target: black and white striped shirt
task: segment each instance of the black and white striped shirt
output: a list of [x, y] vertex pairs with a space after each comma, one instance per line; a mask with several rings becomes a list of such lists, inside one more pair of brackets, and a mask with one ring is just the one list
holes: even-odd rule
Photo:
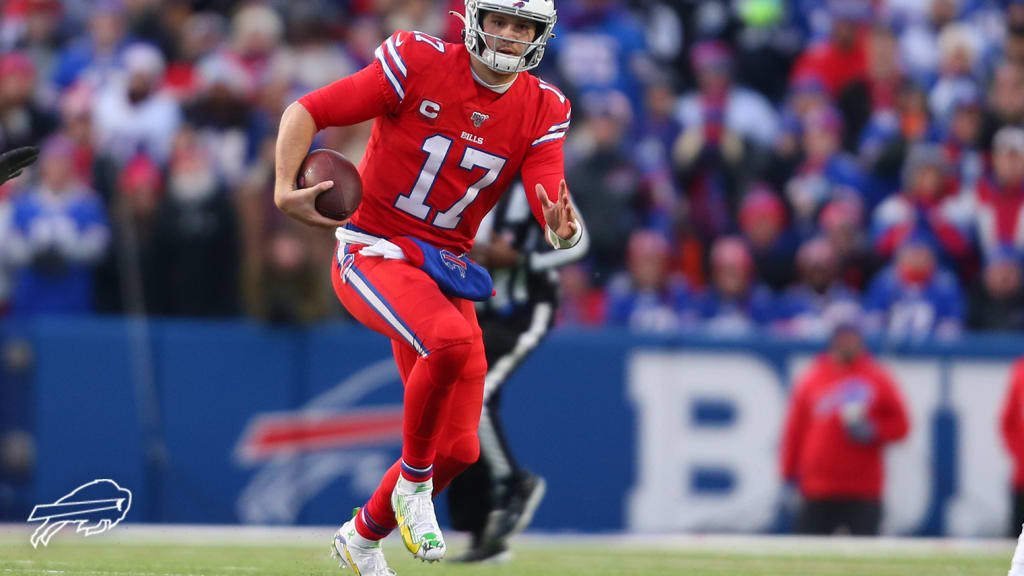
[[575, 247], [556, 251], [544, 240], [544, 231], [534, 219], [522, 184], [516, 182], [502, 197], [494, 208], [484, 217], [476, 236], [476, 242], [490, 242], [492, 238], [504, 238], [525, 257], [512, 269], [491, 269], [496, 294], [490, 300], [476, 304], [479, 316], [508, 316], [528, 310], [541, 303], [556, 304], [558, 297], [558, 268], [581, 259], [585, 255], [589, 245], [588, 235], [585, 226], [582, 238]]

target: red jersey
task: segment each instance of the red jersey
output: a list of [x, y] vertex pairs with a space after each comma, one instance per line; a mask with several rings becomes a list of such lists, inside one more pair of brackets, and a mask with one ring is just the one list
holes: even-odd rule
[[867, 44], [864, 34], [859, 34], [852, 49], [848, 51], [842, 51], [829, 40], [811, 46], [804, 52], [794, 65], [790, 80], [807, 76], [815, 76], [821, 80], [832, 97], [837, 99], [846, 87], [855, 82], [864, 79], [867, 75]]
[[[819, 355], [796, 385], [791, 397], [782, 446], [782, 470], [785, 480], [798, 482], [802, 495], [811, 499], [844, 498], [879, 499], [882, 493], [884, 444], [903, 438], [909, 430], [905, 408], [897, 387], [883, 368], [864, 353], [849, 365], [838, 363], [830, 353]], [[846, 431], [839, 412], [847, 401], [864, 401], [867, 405], [867, 416], [876, 431], [876, 439], [867, 443], [858, 442]]]
[[1020, 249], [1024, 246], [1024, 187], [1001, 187], [993, 180], [983, 179], [977, 183], [975, 194], [976, 210], [976, 223], [982, 250], [988, 252], [1004, 247]]
[[1001, 421], [1001, 430], [1004, 442], [1013, 460], [1013, 487], [1019, 491], [1024, 489], [1024, 358], [1016, 362], [1012, 369], [1009, 388], [1002, 408]]
[[528, 73], [519, 73], [508, 90], [500, 94], [479, 84], [471, 74], [470, 55], [462, 44], [451, 44], [419, 32], [398, 31], [377, 48], [375, 61], [362, 71], [304, 96], [299, 101], [310, 113], [319, 129], [376, 118], [367, 150], [359, 168], [364, 188], [363, 200], [351, 221], [358, 228], [381, 237], [412, 236], [453, 252], [468, 252], [480, 223], [512, 181], [521, 173], [530, 205], [539, 223], [545, 224], [534, 187], [541, 182], [552, 200], [557, 200], [558, 184], [564, 173], [562, 144], [569, 125], [570, 103], [559, 90]]

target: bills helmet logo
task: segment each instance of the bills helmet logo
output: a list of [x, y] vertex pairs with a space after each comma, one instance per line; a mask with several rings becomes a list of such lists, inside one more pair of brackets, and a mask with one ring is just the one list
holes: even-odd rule
[[454, 271], [458, 272], [459, 276], [464, 279], [466, 278], [467, 264], [458, 257], [451, 253], [445, 250], [441, 250], [440, 252], [442, 260], [446, 267]]
[[475, 127], [479, 128], [484, 122], [490, 118], [490, 116], [483, 114], [479, 112], [473, 112], [471, 116], [471, 120]]
[[521, 8], [525, 7], [526, 2], [522, 0], [516, 2], [512, 5], [516, 8]]
[[76, 532], [82, 532], [86, 537], [108, 531], [124, 519], [131, 505], [132, 495], [131, 491], [120, 487], [114, 480], [98, 479], [79, 487], [50, 504], [42, 504], [34, 507], [28, 519], [29, 522], [43, 522], [34, 532], [30, 538], [32, 547], [47, 546], [51, 538], [69, 523], [77, 524]]

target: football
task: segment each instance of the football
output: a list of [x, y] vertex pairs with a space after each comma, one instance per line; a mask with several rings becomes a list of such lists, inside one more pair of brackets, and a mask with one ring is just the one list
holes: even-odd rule
[[362, 196], [362, 182], [356, 166], [343, 155], [331, 149], [318, 149], [309, 153], [301, 164], [297, 178], [297, 187], [306, 188], [331, 179], [335, 184], [330, 188], [321, 192], [315, 199], [315, 209], [323, 216], [336, 220], [344, 220], [350, 218], [360, 204]]

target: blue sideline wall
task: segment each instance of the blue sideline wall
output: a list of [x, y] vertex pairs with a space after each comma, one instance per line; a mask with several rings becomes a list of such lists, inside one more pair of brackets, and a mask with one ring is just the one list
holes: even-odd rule
[[[348, 323], [300, 329], [270, 328], [251, 323], [162, 321], [134, 324], [130, 320], [89, 318], [0, 324], [0, 339], [27, 343], [33, 356], [30, 370], [0, 375], [4, 407], [0, 431], [27, 427], [35, 436], [38, 462], [21, 499], [48, 503], [94, 478], [110, 478], [134, 492], [130, 521], [208, 523], [337, 524], [366, 499], [382, 473], [399, 455], [401, 385], [385, 338]], [[669, 532], [767, 532], [788, 530], [790, 517], [778, 472], [778, 444], [790, 382], [821, 346], [761, 338], [728, 341], [699, 338], [655, 338], [608, 330], [596, 332], [556, 331], [527, 360], [505, 387], [505, 423], [521, 463], [547, 478], [549, 490], [533, 526], [545, 530]], [[1024, 352], [1024, 337], [971, 337], [962, 342], [876, 349], [898, 380], [911, 413], [912, 435], [888, 451], [884, 530], [893, 534], [979, 536], [1003, 535], [1008, 521], [1010, 464], [997, 429], [1011, 361]]]

